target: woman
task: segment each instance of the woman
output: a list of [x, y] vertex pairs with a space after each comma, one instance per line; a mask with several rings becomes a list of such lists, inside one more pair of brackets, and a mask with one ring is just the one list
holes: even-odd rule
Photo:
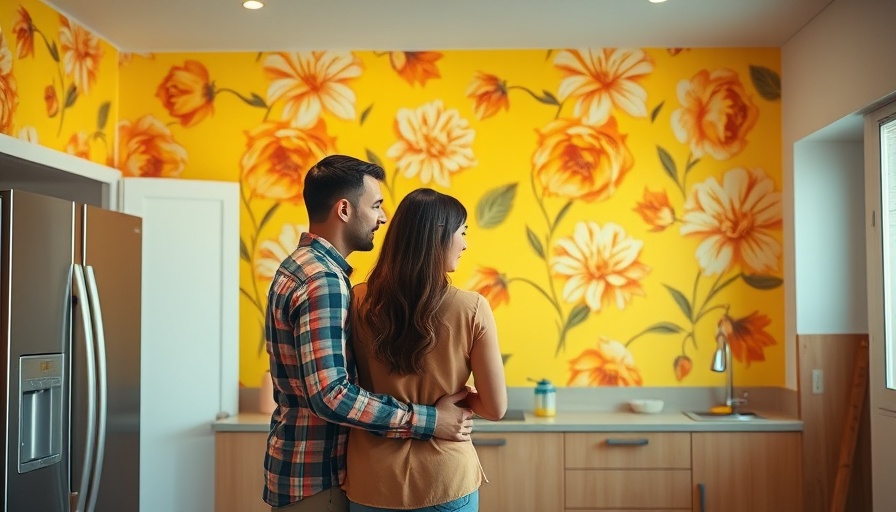
[[[483, 418], [497, 420], [505, 414], [507, 402], [505, 379], [494, 319], [487, 300], [475, 292], [460, 290], [450, 284], [447, 274], [456, 270], [461, 253], [465, 250], [466, 210], [457, 199], [430, 189], [417, 189], [406, 196], [399, 205], [387, 231], [381, 252], [367, 282], [353, 288], [352, 339], [361, 387], [376, 393], [385, 393], [410, 403], [432, 404], [441, 396], [461, 390], [473, 374], [476, 390], [467, 395], [466, 405]], [[387, 439], [365, 431], [353, 430], [349, 437], [345, 488], [352, 512], [392, 510], [437, 510], [478, 511], [478, 488], [484, 478], [472, 443], [432, 439], [428, 441]]]

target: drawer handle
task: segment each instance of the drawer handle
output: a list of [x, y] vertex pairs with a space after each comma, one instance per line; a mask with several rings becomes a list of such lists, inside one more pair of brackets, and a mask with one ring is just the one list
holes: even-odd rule
[[649, 440], [645, 438], [625, 439], [609, 438], [605, 442], [607, 446], [645, 446], [649, 444]]
[[494, 439], [473, 439], [471, 443], [475, 446], [494, 446], [496, 447], [505, 446], [507, 443], [506, 439], [502, 438], [498, 438]]
[[703, 483], [699, 483], [697, 487], [698, 487], [699, 504], [699, 512], [706, 512], [705, 503], [706, 494], [705, 493], [705, 486]]

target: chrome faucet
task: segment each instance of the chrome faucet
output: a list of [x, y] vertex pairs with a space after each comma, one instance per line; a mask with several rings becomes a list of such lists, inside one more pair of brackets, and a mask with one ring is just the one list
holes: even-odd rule
[[733, 386], [733, 367], [731, 357], [731, 352], [727, 337], [720, 329], [716, 334], [717, 347], [714, 353], [712, 362], [711, 371], [719, 373], [726, 371], [727, 375], [725, 405], [731, 408], [733, 414], [738, 414], [738, 408], [747, 403], [746, 394], [744, 392], [744, 398], [735, 398]]

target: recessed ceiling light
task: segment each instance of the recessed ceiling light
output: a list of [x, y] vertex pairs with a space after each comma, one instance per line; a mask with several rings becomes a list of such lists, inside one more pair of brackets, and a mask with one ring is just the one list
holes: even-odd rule
[[258, 0], [245, 0], [242, 4], [244, 8], [254, 10], [262, 8], [264, 5], [264, 3]]
[[652, 3], [662, 3], [666, 1], [667, 0], [649, 0], [651, 4]]

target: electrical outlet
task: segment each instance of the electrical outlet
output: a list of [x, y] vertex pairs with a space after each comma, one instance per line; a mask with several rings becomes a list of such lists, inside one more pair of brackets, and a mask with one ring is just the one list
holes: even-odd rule
[[824, 390], [823, 375], [823, 371], [820, 369], [812, 369], [812, 394], [822, 394]]

